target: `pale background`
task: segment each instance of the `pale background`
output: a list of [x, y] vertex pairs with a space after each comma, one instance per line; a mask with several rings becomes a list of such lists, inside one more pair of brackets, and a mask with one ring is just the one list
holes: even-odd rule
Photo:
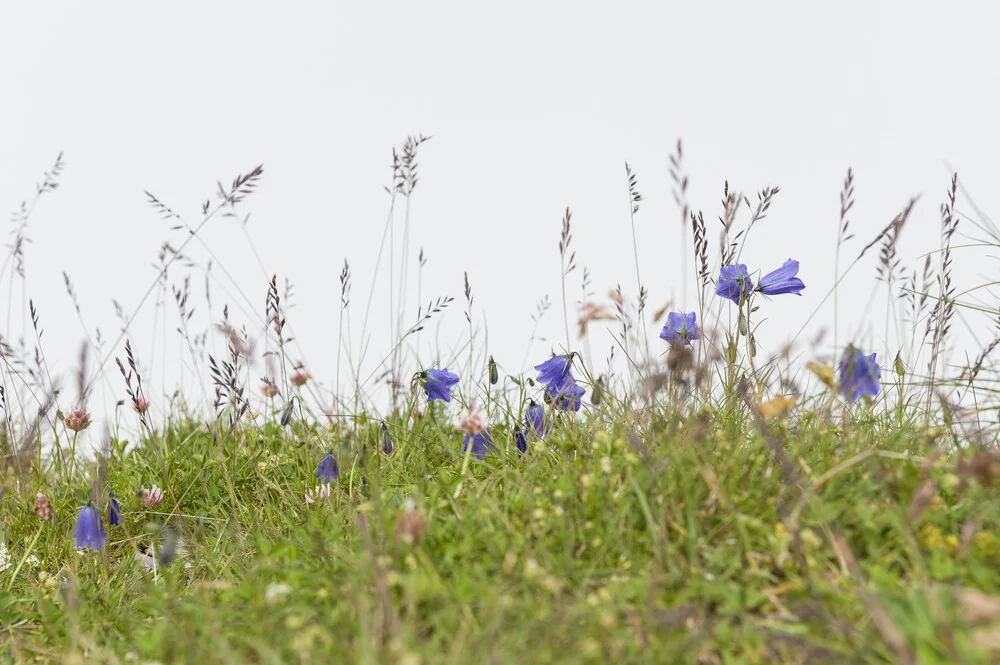
[[[996, 155], [1000, 152], [999, 11], [994, 3], [857, 2], [573, 2], [97, 2], [3, 2], [0, 15], [0, 204], [13, 212], [62, 149], [67, 164], [59, 190], [42, 198], [31, 221], [25, 292], [39, 308], [49, 363], [70, 384], [83, 334], [63, 285], [63, 269], [73, 278], [90, 334], [99, 326], [109, 344], [119, 331], [111, 299], [132, 310], [156, 276], [151, 265], [162, 240], [183, 241], [147, 204], [145, 188], [193, 221], [216, 185], [263, 162], [266, 171], [258, 193], [242, 207], [268, 273], [262, 272], [235, 220], [214, 219], [202, 236], [263, 316], [267, 276], [291, 279], [296, 296], [289, 317], [311, 372], [329, 386], [334, 378], [339, 271], [346, 256], [354, 269], [353, 316], [357, 335], [387, 211], [391, 148], [410, 134], [434, 135], [420, 151], [421, 180], [412, 202], [412, 250], [426, 249], [422, 299], [447, 294], [458, 297], [442, 328], [442, 344], [451, 349], [463, 340], [462, 274], [470, 272], [477, 317], [487, 316], [491, 351], [510, 373], [519, 371], [536, 301], [546, 293], [554, 303], [540, 330], [549, 340], [562, 340], [557, 245], [563, 208], [572, 207], [577, 264], [590, 270], [599, 300], [617, 283], [636, 296], [624, 160], [636, 170], [644, 200], [636, 219], [641, 267], [653, 310], [672, 297], [693, 309], [693, 297], [680, 293], [680, 238], [666, 160], [678, 137], [684, 141], [690, 203], [708, 219], [714, 262], [723, 180], [749, 195], [770, 184], [783, 189], [743, 254], [751, 269], [771, 270], [790, 256], [802, 261], [803, 297], [783, 296], [766, 305], [761, 345], [775, 349], [801, 325], [831, 287], [840, 184], [849, 165], [857, 175], [851, 257], [914, 195], [922, 196], [901, 241], [900, 254], [909, 267], [938, 246], [939, 213], [952, 168], [986, 215], [1000, 210]], [[855, 339], [885, 358], [900, 348], [895, 337], [885, 338], [885, 291], [875, 283], [875, 252], [843, 284], [840, 341]], [[153, 386], [168, 385], [183, 360], [172, 302], [167, 362], [151, 357], [152, 301], [130, 333]], [[963, 249], [956, 258], [959, 291], [987, 281], [998, 272], [989, 251]], [[959, 363], [993, 337], [985, 316], [954, 323], [968, 345], [955, 351]], [[212, 317], [229, 301], [235, 322], [257, 326], [216, 267]], [[2, 334], [23, 334], [21, 284], [4, 274], [0, 302], [15, 312]], [[376, 296], [372, 359], [387, 349], [383, 282]], [[203, 276], [193, 273], [194, 332], [207, 327]], [[114, 365], [102, 390], [123, 393]], [[595, 355], [602, 366], [611, 342], [594, 338]], [[833, 323], [829, 302], [809, 330]], [[570, 300], [580, 297], [579, 271], [570, 279]], [[982, 290], [972, 296], [996, 308], [996, 297]], [[548, 356], [549, 345], [535, 345], [534, 362]], [[205, 248], [191, 244], [191, 256], [204, 264]], [[185, 272], [173, 269], [170, 283], [180, 285]], [[417, 315], [412, 296], [406, 318]], [[974, 231], [964, 219], [958, 234]]]

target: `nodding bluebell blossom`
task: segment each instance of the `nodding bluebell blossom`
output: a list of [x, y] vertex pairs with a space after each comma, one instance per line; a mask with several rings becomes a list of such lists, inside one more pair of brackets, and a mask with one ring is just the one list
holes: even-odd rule
[[428, 402], [439, 400], [443, 401], [447, 403], [451, 401], [451, 389], [461, 380], [457, 374], [450, 372], [446, 369], [432, 369], [424, 371], [421, 375], [423, 386]]
[[537, 381], [547, 386], [558, 385], [562, 385], [566, 382], [567, 378], [572, 382], [572, 375], [571, 371], [573, 354], [567, 355], [559, 355], [555, 356], [535, 367], [539, 372]]
[[552, 424], [547, 421], [544, 407], [531, 400], [528, 408], [525, 414], [525, 423], [527, 431], [537, 438], [544, 438], [552, 431]]
[[74, 530], [74, 544], [79, 549], [88, 549], [101, 550], [106, 542], [106, 532], [99, 510], [89, 503], [80, 510]]
[[876, 360], [876, 353], [866, 355], [852, 346], [848, 346], [839, 364], [839, 374], [840, 392], [854, 404], [863, 394], [874, 398], [878, 396], [880, 387], [881, 369]]
[[754, 284], [750, 277], [745, 263], [721, 267], [716, 294], [731, 300], [739, 306], [743, 298], [751, 294]]
[[579, 411], [581, 404], [581, 400], [586, 390], [577, 384], [571, 372], [573, 354], [555, 356], [534, 368], [540, 372], [536, 380], [546, 386], [545, 398], [547, 403], [554, 404], [557, 409]]
[[518, 426], [514, 431], [515, 443], [518, 451], [522, 454], [527, 453], [527, 443], [526, 438], [523, 431]]
[[109, 493], [109, 504], [108, 508], [109, 516], [109, 526], [117, 526], [123, 524], [123, 519], [121, 513], [120, 506], [116, 498], [113, 493]]
[[329, 484], [330, 482], [339, 478], [339, 468], [335, 459], [331, 451], [328, 451], [321, 460], [317, 466], [315, 476], [323, 482]]
[[688, 344], [692, 341], [699, 339], [700, 335], [697, 323], [697, 313], [693, 312], [689, 313], [673, 312], [669, 312], [665, 324], [659, 336], [662, 339], [670, 343], [679, 342], [684, 344]]
[[799, 269], [799, 261], [788, 259], [781, 267], [767, 274], [760, 279], [756, 289], [766, 295], [792, 294], [800, 295], [805, 286], [802, 280], [797, 277]]
[[466, 433], [463, 443], [462, 449], [464, 453], [469, 450], [471, 440], [471, 454], [480, 460], [493, 452], [494, 448], [493, 441], [488, 431], [484, 430], [476, 434]]
[[555, 408], [565, 411], [571, 410], [575, 412], [580, 410], [582, 402], [582, 398], [587, 391], [575, 381], [571, 375], [561, 384], [549, 384], [546, 389], [545, 397], [547, 404], [554, 404]]

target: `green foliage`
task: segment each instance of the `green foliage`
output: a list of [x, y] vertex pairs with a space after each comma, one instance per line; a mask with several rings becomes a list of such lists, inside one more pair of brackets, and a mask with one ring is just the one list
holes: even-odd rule
[[[7, 479], [2, 526], [11, 566], [0, 574], [0, 657], [8, 662], [159, 663], [520, 663], [693, 662], [702, 663], [909, 662], [995, 663], [986, 646], [1000, 628], [969, 613], [966, 588], [1000, 594], [1000, 506], [995, 488], [970, 474], [961, 454], [939, 454], [937, 436], [875, 417], [835, 423], [815, 413], [772, 424], [799, 478], [789, 483], [770, 446], [737, 409], [727, 412], [662, 416], [647, 431], [564, 417], [551, 436], [520, 457], [507, 430], [493, 428], [498, 454], [462, 466], [461, 436], [432, 412], [413, 422], [389, 421], [395, 447], [391, 455], [381, 455], [381, 429], [371, 421], [352, 433], [272, 428], [214, 432], [192, 424], [169, 429], [138, 445], [114, 445], [105, 483], [120, 499], [126, 524], [109, 528], [108, 546], [100, 553], [74, 551], [73, 521], [98, 469], [81, 468], [75, 483], [48, 485], [40, 474]], [[316, 487], [315, 466], [327, 448], [337, 453], [341, 477], [327, 500], [307, 506], [304, 493]], [[180, 557], [168, 567], [144, 568], [168, 525], [181, 535]], [[136, 492], [155, 483], [164, 489], [162, 505], [143, 509]], [[48, 495], [57, 516], [45, 523], [31, 510], [37, 491]]]

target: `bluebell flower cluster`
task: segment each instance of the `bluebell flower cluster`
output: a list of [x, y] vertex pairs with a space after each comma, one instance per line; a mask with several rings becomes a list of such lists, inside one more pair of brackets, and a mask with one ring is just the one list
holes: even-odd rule
[[729, 299], [739, 306], [755, 291], [770, 296], [784, 294], [791, 294], [800, 295], [805, 286], [802, 280], [797, 277], [799, 269], [799, 262], [789, 258], [781, 267], [763, 276], [755, 287], [752, 279], [745, 264], [738, 264], [721, 267], [716, 293], [720, 296]]
[[572, 354], [555, 356], [534, 368], [539, 371], [537, 381], [546, 386], [545, 397], [547, 403], [554, 404], [555, 408], [565, 411], [579, 411], [586, 390], [576, 382], [571, 372], [572, 360]]
[[421, 373], [421, 378], [423, 386], [428, 402], [439, 400], [447, 403], [451, 401], [451, 390], [459, 381], [461, 377], [445, 368], [443, 369], [429, 369]]
[[74, 544], [79, 549], [86, 549], [101, 550], [106, 542], [106, 531], [100, 513], [89, 501], [86, 506], [82, 507], [78, 515], [74, 531]]
[[699, 339], [700, 335], [697, 323], [697, 314], [694, 312], [687, 313], [675, 312], [669, 312], [665, 324], [659, 336], [662, 339], [670, 343], [688, 344], [693, 341]]
[[331, 451], [328, 451], [321, 460], [317, 466], [315, 476], [322, 482], [328, 484], [339, 478], [339, 469], [336, 460]]
[[853, 403], [863, 396], [877, 397], [880, 387], [881, 369], [876, 360], [876, 353], [867, 355], [849, 345], [842, 357], [839, 366], [839, 378], [840, 392]]

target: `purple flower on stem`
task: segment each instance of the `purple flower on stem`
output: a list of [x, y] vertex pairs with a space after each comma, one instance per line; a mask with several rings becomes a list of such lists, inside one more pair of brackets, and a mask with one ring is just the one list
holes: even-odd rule
[[757, 289], [766, 295], [793, 294], [800, 295], [805, 286], [802, 280], [797, 277], [799, 269], [799, 261], [788, 259], [781, 267], [763, 276], [759, 281]]
[[561, 384], [550, 384], [546, 389], [545, 399], [547, 403], [554, 404], [556, 408], [565, 411], [579, 411], [581, 405], [581, 401], [586, 391], [583, 387], [577, 384], [570, 374]]
[[119, 504], [116, 498], [113, 494], [110, 494], [108, 511], [109, 509], [109, 524], [112, 526], [122, 525], [123, 521]]
[[535, 403], [533, 400], [529, 402], [529, 407], [525, 415], [526, 430], [538, 438], [543, 438], [551, 432], [552, 427], [551, 423], [547, 421], [544, 407]]
[[458, 383], [460, 379], [458, 375], [448, 371], [446, 367], [445, 369], [430, 369], [422, 373], [423, 385], [428, 401], [440, 400], [447, 403], [451, 401], [451, 390]]
[[553, 357], [534, 368], [539, 371], [537, 381], [547, 386], [557, 385], [561, 385], [568, 379], [572, 381], [571, 367], [572, 365], [572, 354], [567, 355], [558, 355]]
[[742, 298], [749, 295], [753, 289], [753, 282], [749, 275], [746, 264], [723, 266], [720, 270], [720, 274], [716, 294], [731, 300], [736, 304], [740, 305]]
[[484, 430], [476, 434], [466, 433], [463, 443], [463, 452], [468, 451], [471, 443], [471, 454], [481, 460], [488, 455], [494, 450], [493, 441], [488, 431]]
[[876, 353], [866, 355], [852, 346], [848, 346], [839, 364], [840, 392], [854, 404], [863, 394], [875, 398], [879, 395], [881, 370], [876, 360]]
[[339, 469], [336, 460], [331, 452], [327, 452], [318, 464], [315, 474], [315, 476], [323, 482], [329, 484], [330, 482], [339, 478]]
[[514, 437], [517, 449], [521, 454], [527, 453], [527, 442], [524, 433], [519, 427], [515, 429]]
[[669, 312], [665, 324], [659, 336], [662, 339], [671, 343], [679, 341], [684, 344], [687, 344], [694, 340], [699, 339], [700, 335], [697, 324], [697, 314], [694, 312], [689, 313], [673, 312]]
[[85, 549], [90, 548], [96, 550], [102, 549], [106, 540], [106, 532], [99, 512], [90, 502], [79, 511], [74, 531], [74, 544], [79, 549]]

